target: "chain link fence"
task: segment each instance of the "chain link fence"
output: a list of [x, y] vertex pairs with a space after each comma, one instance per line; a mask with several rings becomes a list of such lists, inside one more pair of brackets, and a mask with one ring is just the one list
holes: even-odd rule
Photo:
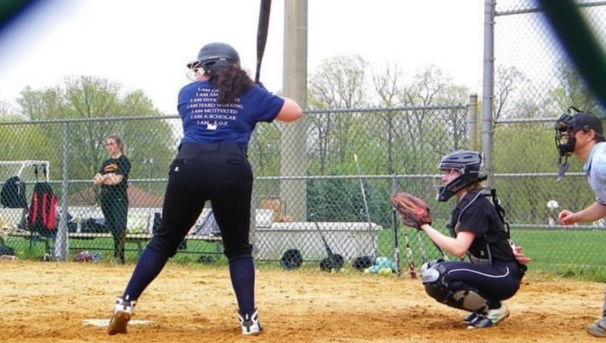
[[[286, 123], [259, 125], [249, 147], [249, 156], [256, 175], [252, 218], [254, 225], [252, 234], [257, 260], [278, 267], [286, 250], [299, 250], [303, 267], [317, 269], [326, 255], [324, 242], [350, 266], [361, 260], [374, 260], [378, 257], [392, 257], [394, 252], [394, 233], [402, 234], [388, 201], [390, 194], [403, 188], [430, 199], [435, 197], [432, 186], [437, 164], [444, 151], [466, 148], [468, 144], [467, 105], [447, 107], [368, 109], [325, 111], [309, 111], [299, 128], [307, 132], [304, 145], [282, 134]], [[6, 148], [5, 160], [0, 162], [0, 176], [4, 181], [5, 200], [0, 211], [4, 242], [24, 258], [39, 258], [48, 254], [51, 258], [70, 259], [81, 251], [97, 252], [102, 260], [112, 261], [114, 248], [112, 229], [106, 225], [99, 203], [99, 188], [92, 185], [92, 178], [107, 157], [103, 139], [109, 134], [119, 134], [125, 142], [125, 153], [132, 165], [128, 180], [129, 208], [126, 241], [128, 261], [134, 261], [151, 236], [160, 216], [168, 169], [179, 142], [181, 123], [179, 117], [125, 117], [106, 120], [90, 119], [0, 123]], [[220, 236], [209, 203], [182, 245], [176, 259], [185, 262], [202, 262], [223, 261]], [[32, 205], [45, 206], [34, 199], [34, 190], [40, 183], [49, 183], [57, 200], [55, 226], [42, 228], [32, 225]], [[296, 175], [301, 168], [280, 165], [285, 153], [296, 154], [298, 149], [303, 149], [303, 174]], [[449, 210], [444, 204], [433, 204], [435, 217], [445, 221]], [[10, 180], [17, 175], [24, 189], [14, 187]]]
[[[371, 272], [393, 268], [396, 250], [401, 249], [402, 266], [410, 257], [418, 267], [423, 261], [443, 257], [425, 235], [402, 227], [388, 202], [390, 194], [398, 190], [406, 190], [427, 200], [435, 218], [435, 227], [443, 230], [455, 203], [436, 202], [433, 180], [437, 175], [437, 163], [444, 154], [457, 149], [491, 150], [492, 186], [496, 187], [512, 227], [512, 237], [533, 260], [532, 270], [574, 274], [595, 272], [603, 263], [601, 242], [606, 234], [603, 222], [567, 227], [556, 225], [557, 212], [563, 209], [580, 210], [593, 201], [579, 161], [570, 160], [571, 168], [562, 182], [556, 182], [558, 159], [554, 144], [553, 121], [570, 105], [601, 113], [597, 104], [566, 57], [539, 10], [528, 1], [509, 1], [496, 5], [494, 21], [494, 81], [493, 131], [478, 130], [478, 108], [473, 96], [455, 106], [309, 110], [301, 122], [258, 125], [249, 147], [249, 155], [255, 174], [252, 239], [258, 264], [280, 268], [285, 256], [289, 258], [286, 265], [320, 271], [327, 256], [325, 244], [343, 258], [344, 267], [353, 272], [371, 267]], [[134, 262], [153, 233], [159, 219], [169, 166], [175, 154], [181, 134], [181, 122], [177, 116], [135, 116], [115, 118], [60, 120], [0, 123], [4, 152], [0, 167], [0, 174], [10, 199], [26, 199], [0, 209], [1, 239], [21, 258], [57, 258], [70, 261], [80, 251], [98, 253], [95, 258], [110, 262], [115, 249], [111, 229], [106, 226], [98, 203], [99, 190], [92, 185], [92, 178], [107, 157], [102, 140], [111, 133], [123, 136], [127, 156], [132, 164], [129, 180], [129, 206], [126, 242], [128, 262]], [[175, 260], [186, 263], [225, 263], [218, 229], [208, 205], [181, 246]], [[50, 232], [28, 230], [28, 209], [32, 204], [34, 185], [48, 181], [57, 197], [55, 224]], [[585, 1], [578, 3], [603, 44], [605, 35], [606, 3]], [[25, 186], [7, 187], [12, 176], [18, 176]], [[491, 137], [492, 146], [482, 146], [478, 134]]]
[[[494, 185], [498, 190], [512, 223], [512, 234], [534, 260], [531, 266], [534, 270], [549, 271], [574, 275], [603, 273], [602, 266], [605, 257], [597, 243], [606, 237], [604, 220], [567, 227], [557, 225], [557, 214], [564, 209], [579, 211], [593, 202], [593, 193], [582, 170], [582, 164], [574, 157], [569, 159], [570, 168], [561, 183], [556, 181], [559, 162], [554, 140], [554, 122], [571, 105], [603, 117], [605, 113], [580, 77], [548, 23], [543, 12], [531, 1], [497, 2], [495, 13], [494, 50], [495, 60], [494, 87], [495, 99], [494, 104], [493, 175]], [[603, 48], [606, 48], [606, 1], [579, 1], [578, 5], [583, 16]]]

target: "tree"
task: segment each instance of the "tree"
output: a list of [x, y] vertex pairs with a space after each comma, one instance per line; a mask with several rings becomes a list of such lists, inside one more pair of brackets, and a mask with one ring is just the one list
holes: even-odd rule
[[[153, 158], [162, 174], [173, 156], [177, 141], [174, 131], [166, 120], [150, 119], [117, 119], [121, 117], [144, 116], [158, 116], [162, 114], [153, 106], [152, 101], [141, 91], [128, 92], [122, 96], [120, 85], [107, 80], [89, 76], [83, 76], [74, 78], [66, 78], [64, 84], [41, 90], [33, 90], [30, 86], [24, 89], [17, 100], [23, 114], [30, 122], [47, 121], [37, 125], [28, 126], [32, 132], [28, 133], [22, 142], [24, 147], [28, 147], [29, 159], [42, 159], [51, 161], [51, 165], [60, 165], [63, 158], [63, 142], [66, 131], [69, 135], [69, 165], [70, 179], [90, 179], [107, 156], [104, 147], [104, 138], [109, 134], [115, 133], [123, 137], [126, 149], [125, 154], [131, 159], [133, 166], [130, 177], [148, 177], [152, 171], [139, 167], [144, 158]], [[38, 144], [50, 148], [34, 153]], [[57, 178], [61, 177], [59, 168], [51, 168]], [[41, 142], [33, 142], [32, 137], [37, 137]], [[56, 121], [62, 119], [68, 121]]]
[[[320, 104], [320, 108], [332, 108], [349, 109], [363, 106], [365, 102], [364, 92], [365, 70], [368, 63], [360, 55], [349, 56], [338, 56], [321, 64], [318, 71], [311, 79], [309, 93], [314, 100], [309, 104]], [[316, 151], [319, 155], [319, 165], [321, 174], [325, 172], [328, 164], [343, 162], [345, 158], [345, 149], [350, 139], [348, 130], [351, 123], [347, 115], [335, 113], [321, 116], [310, 117], [309, 125], [310, 133], [318, 137]]]

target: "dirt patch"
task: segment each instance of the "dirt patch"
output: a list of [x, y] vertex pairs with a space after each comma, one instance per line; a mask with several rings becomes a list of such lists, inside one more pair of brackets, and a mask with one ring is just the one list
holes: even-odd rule
[[546, 282], [527, 279], [517, 296], [507, 302], [512, 315], [494, 328], [468, 331], [461, 320], [465, 313], [438, 304], [426, 295], [420, 281], [394, 277], [357, 274], [318, 274], [261, 269], [257, 275], [257, 304], [265, 332], [258, 337], [242, 338], [236, 316], [236, 305], [228, 274], [227, 268], [198, 268], [169, 264], [142, 296], [137, 306], [133, 320], [154, 322], [146, 325], [130, 325], [128, 335], [107, 336], [106, 328], [83, 324], [85, 320], [110, 318], [115, 296], [120, 295], [134, 267], [64, 262], [0, 261], [0, 307], [2, 342], [146, 342], [288, 342], [517, 342], [594, 342], [599, 340], [585, 333], [584, 328], [600, 314], [604, 284], [569, 281]]

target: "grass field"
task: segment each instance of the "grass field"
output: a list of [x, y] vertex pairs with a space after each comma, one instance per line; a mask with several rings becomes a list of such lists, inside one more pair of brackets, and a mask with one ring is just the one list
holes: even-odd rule
[[[606, 231], [543, 230], [517, 229], [512, 230], [512, 237], [517, 245], [523, 246], [525, 254], [533, 259], [529, 267], [529, 273], [548, 277], [562, 277], [577, 278], [583, 280], [602, 282], [606, 277]], [[428, 260], [439, 259], [441, 255], [424, 233], [411, 229], [400, 228], [398, 233], [398, 237], [402, 264], [406, 264], [405, 234], [407, 234], [413, 253], [413, 258], [418, 268], [422, 263], [421, 247], [424, 246]], [[187, 249], [179, 251], [172, 261], [184, 264], [197, 263], [202, 256], [206, 256], [206, 264], [209, 257], [217, 264], [225, 264], [226, 260], [222, 253], [220, 245], [202, 241], [187, 241]], [[70, 240], [70, 251], [72, 255], [84, 250], [101, 253], [104, 261], [108, 262], [112, 260], [113, 243], [111, 239], [105, 238], [99, 238], [92, 240]], [[40, 259], [45, 253], [45, 244], [41, 242], [33, 242], [30, 249], [30, 241], [24, 238], [10, 237], [6, 239], [6, 244], [14, 248], [18, 257], [25, 259]], [[393, 257], [393, 231], [389, 229], [379, 231], [377, 256]], [[134, 263], [138, 257], [137, 245], [133, 243], [127, 243], [127, 262]], [[258, 265], [279, 268], [279, 261], [257, 261]], [[304, 261], [304, 267], [312, 269], [318, 267], [318, 261]]]

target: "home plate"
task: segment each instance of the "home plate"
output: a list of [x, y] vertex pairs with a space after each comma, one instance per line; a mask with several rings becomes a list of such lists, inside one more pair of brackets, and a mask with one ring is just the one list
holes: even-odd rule
[[[107, 319], [89, 319], [87, 320], [83, 320], [83, 325], [91, 325], [99, 327], [108, 327], [109, 325], [109, 320]], [[127, 325], [146, 325], [154, 323], [154, 321], [146, 320], [130, 320]]]

